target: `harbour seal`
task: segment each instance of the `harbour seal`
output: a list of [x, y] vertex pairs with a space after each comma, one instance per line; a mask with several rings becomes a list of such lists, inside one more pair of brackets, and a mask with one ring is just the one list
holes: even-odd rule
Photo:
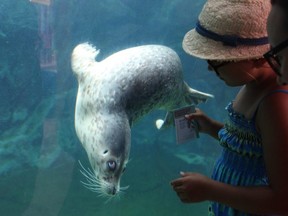
[[78, 80], [78, 90], [75, 109], [75, 127], [76, 133], [79, 139], [87, 153], [92, 170], [86, 169], [82, 172], [86, 177], [89, 183], [83, 183], [91, 190], [101, 194], [114, 195], [121, 191], [120, 182], [121, 176], [127, 163], [129, 157], [131, 138], [131, 127], [133, 123], [154, 109], [164, 109], [168, 111], [165, 120], [158, 120], [157, 127], [169, 126], [173, 121], [170, 112], [175, 108], [206, 101], [213, 96], [191, 88], [183, 81], [182, 68], [180, 60], [176, 52], [166, 46], [158, 45], [147, 45], [130, 48], [120, 51], [99, 62], [95, 60], [100, 51], [86, 42], [75, 47], [72, 53], [71, 60], [72, 69]]

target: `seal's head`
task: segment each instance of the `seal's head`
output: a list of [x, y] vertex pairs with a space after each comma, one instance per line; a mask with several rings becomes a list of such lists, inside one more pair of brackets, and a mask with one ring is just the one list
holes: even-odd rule
[[81, 172], [86, 178], [88, 182], [83, 184], [89, 189], [94, 192], [97, 192], [101, 195], [114, 196], [126, 188], [124, 187], [120, 188], [120, 182], [121, 176], [124, 171], [129, 158], [131, 134], [130, 126], [128, 120], [122, 116], [118, 116], [102, 115], [101, 120], [97, 118], [97, 125], [90, 124], [88, 131], [82, 131], [80, 137], [82, 137], [81, 141], [87, 153], [92, 169], [86, 169], [81, 165], [83, 170]]

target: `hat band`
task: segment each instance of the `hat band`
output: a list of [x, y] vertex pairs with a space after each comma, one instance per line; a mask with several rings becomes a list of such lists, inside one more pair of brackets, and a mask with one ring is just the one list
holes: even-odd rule
[[229, 46], [235, 47], [239, 45], [255, 46], [260, 45], [264, 45], [269, 43], [268, 38], [269, 37], [255, 38], [242, 38], [234, 36], [228, 35], [220, 35], [214, 32], [208, 30], [201, 26], [200, 22], [198, 21], [195, 29], [199, 34], [212, 40], [222, 42], [224, 45]]

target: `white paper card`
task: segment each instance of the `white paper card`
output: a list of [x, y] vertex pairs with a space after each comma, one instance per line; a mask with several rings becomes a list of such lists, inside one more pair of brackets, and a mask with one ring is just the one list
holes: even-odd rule
[[184, 115], [195, 112], [195, 106], [188, 106], [175, 110], [174, 111], [174, 118], [176, 133], [176, 138], [177, 144], [181, 144], [193, 139], [197, 138], [199, 137], [198, 128], [196, 122], [192, 122], [187, 120]]

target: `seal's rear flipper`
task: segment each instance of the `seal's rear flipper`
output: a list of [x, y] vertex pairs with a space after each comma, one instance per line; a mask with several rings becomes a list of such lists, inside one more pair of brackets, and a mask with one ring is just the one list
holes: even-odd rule
[[94, 67], [96, 62], [95, 59], [99, 53], [100, 51], [95, 48], [95, 47], [88, 43], [83, 43], [78, 45], [74, 48], [74, 49], [71, 56], [71, 66], [73, 71], [77, 76], [79, 82], [80, 79], [78, 78], [81, 78]]
[[192, 88], [186, 83], [185, 84], [187, 95], [185, 96], [185, 100], [187, 104], [192, 105], [190, 104], [196, 105], [202, 102], [206, 102], [208, 99], [213, 98], [214, 98], [214, 96], [210, 94], [199, 91]]

